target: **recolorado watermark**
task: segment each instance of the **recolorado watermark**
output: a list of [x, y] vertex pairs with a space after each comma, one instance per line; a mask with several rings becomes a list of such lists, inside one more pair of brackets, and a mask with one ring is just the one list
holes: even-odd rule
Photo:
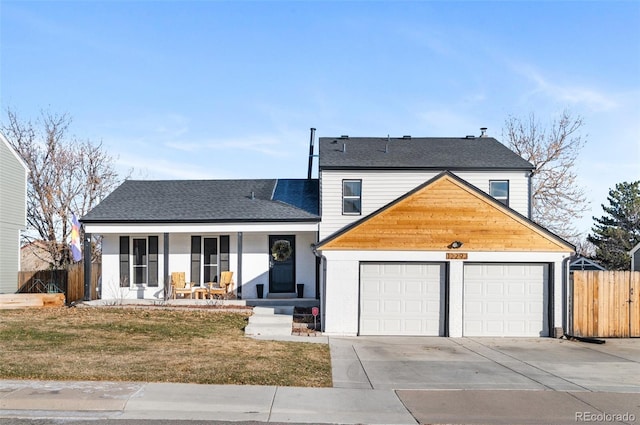
[[595, 422], [599, 423], [616, 422], [635, 422], [636, 418], [635, 414], [627, 412], [625, 413], [618, 413], [596, 412], [583, 412], [575, 412], [575, 422]]

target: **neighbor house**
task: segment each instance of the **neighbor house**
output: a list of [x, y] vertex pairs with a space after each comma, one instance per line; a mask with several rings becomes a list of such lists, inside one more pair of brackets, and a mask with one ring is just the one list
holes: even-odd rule
[[630, 252], [631, 262], [631, 271], [640, 271], [640, 243], [639, 243], [634, 247], [632, 248]]
[[27, 166], [17, 153], [11, 146], [5, 136], [0, 133], [0, 293], [11, 293], [16, 292], [18, 283], [18, 272], [20, 268], [20, 232], [26, 228], [26, 216]]
[[[185, 271], [188, 280], [199, 286], [218, 279], [221, 271], [234, 271], [237, 296], [248, 301], [256, 297], [259, 284], [271, 298], [290, 297], [297, 283], [303, 283], [305, 297], [319, 298], [323, 315], [323, 330], [330, 335], [514, 336], [551, 336], [560, 333], [564, 323], [564, 286], [573, 246], [530, 220], [531, 164], [485, 133], [481, 137], [443, 138], [355, 138], [346, 136], [319, 139], [319, 179], [163, 181], [127, 181], [82, 219], [86, 232], [103, 235], [103, 298], [163, 298], [172, 271]], [[281, 259], [277, 247], [283, 244], [291, 248]]]

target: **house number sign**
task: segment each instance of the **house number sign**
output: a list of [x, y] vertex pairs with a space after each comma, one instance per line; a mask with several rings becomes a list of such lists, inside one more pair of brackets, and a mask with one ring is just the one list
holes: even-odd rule
[[468, 253], [446, 253], [446, 259], [454, 259], [463, 260], [468, 259]]

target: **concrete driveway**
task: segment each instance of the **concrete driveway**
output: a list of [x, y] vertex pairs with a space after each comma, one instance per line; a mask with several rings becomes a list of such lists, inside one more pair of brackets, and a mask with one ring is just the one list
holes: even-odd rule
[[609, 339], [603, 345], [548, 338], [467, 338], [408, 337], [373, 337], [337, 338], [331, 337], [330, 342], [334, 387], [343, 388], [404, 389], [513, 390], [547, 390], [579, 392], [588, 391], [630, 393], [640, 393], [640, 339]]

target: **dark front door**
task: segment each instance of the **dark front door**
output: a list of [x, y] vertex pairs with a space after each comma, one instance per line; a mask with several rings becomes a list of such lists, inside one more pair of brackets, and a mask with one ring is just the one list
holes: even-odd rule
[[295, 235], [269, 235], [269, 242], [270, 267], [269, 274], [269, 293], [290, 293], [295, 292]]

